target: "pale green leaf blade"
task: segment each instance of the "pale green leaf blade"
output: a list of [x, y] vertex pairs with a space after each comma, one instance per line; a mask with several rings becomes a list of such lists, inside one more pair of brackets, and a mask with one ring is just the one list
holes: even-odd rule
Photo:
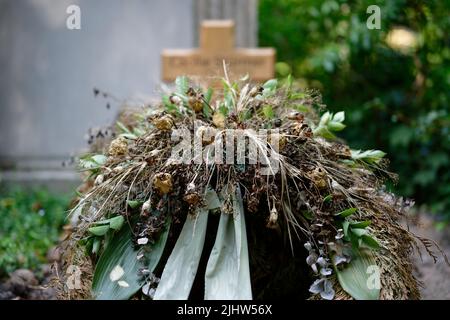
[[367, 250], [354, 251], [351, 262], [343, 269], [335, 267], [338, 280], [342, 288], [356, 300], [379, 300], [380, 288], [372, 283], [371, 277], [375, 276], [370, 271], [376, 264], [373, 254]]
[[[126, 226], [112, 239], [108, 246], [102, 254], [96, 266], [92, 285], [93, 297], [98, 300], [124, 300], [129, 299], [132, 295], [138, 291], [142, 284], [138, 275], [138, 269], [145, 267], [137, 258], [137, 252], [134, 248], [132, 241], [132, 235], [130, 227]], [[124, 270], [124, 275], [119, 279], [126, 282], [130, 285], [126, 287], [119, 286], [118, 281], [111, 281], [110, 276], [114, 269], [119, 267]]]
[[94, 235], [99, 236], [103, 236], [107, 233], [109, 229], [109, 225], [103, 225], [99, 226], [95, 226], [88, 229], [88, 231]]
[[[142, 287], [141, 279], [138, 274], [139, 269], [145, 267], [152, 273], [155, 269], [163, 253], [168, 237], [170, 227], [171, 219], [168, 218], [164, 229], [158, 239], [153, 245], [150, 252], [146, 255], [147, 265], [142, 264], [145, 259], [139, 260], [137, 258], [138, 253], [132, 241], [132, 233], [130, 228], [127, 224], [115, 235], [102, 254], [96, 266], [93, 279], [92, 288], [94, 298], [100, 300], [124, 300], [128, 299]], [[110, 276], [114, 269], [119, 267], [124, 270], [124, 274], [120, 278], [120, 280], [126, 282], [129, 286], [122, 286], [116, 281], [111, 281]]]
[[196, 218], [187, 217], [185, 223], [173, 250], [167, 262], [162, 274], [160, 282], [155, 293], [154, 300], [186, 300], [189, 296], [197, 271], [204, 244], [207, 226], [208, 214], [207, 209], [203, 208], [199, 210]]
[[110, 219], [109, 224], [111, 229], [118, 230], [120, 230], [124, 222], [124, 217], [121, 215], [114, 217]]
[[233, 300], [252, 299], [249, 264], [247, 239], [243, 206], [239, 189], [237, 189], [235, 198], [233, 202], [234, 212], [234, 216], [222, 213], [214, 246], [211, 252], [208, 262], [205, 274], [205, 300]]

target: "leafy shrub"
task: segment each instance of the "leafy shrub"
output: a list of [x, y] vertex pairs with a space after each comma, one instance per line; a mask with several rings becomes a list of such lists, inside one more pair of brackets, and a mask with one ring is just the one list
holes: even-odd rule
[[45, 257], [48, 250], [51, 247], [57, 242], [65, 217], [65, 212], [68, 201], [67, 196], [57, 196], [42, 190], [27, 191], [19, 189], [9, 191], [0, 196], [0, 277], [19, 268], [27, 268], [34, 269], [41, 263], [45, 262]]
[[[418, 203], [429, 205], [432, 210], [450, 219], [450, 53], [448, 31], [450, 27], [448, 16], [450, 1], [384, 1], [358, 0], [353, 1], [319, 0], [260, 0], [260, 28], [259, 32], [260, 46], [276, 46], [279, 62], [277, 68], [279, 76], [293, 75], [301, 85], [320, 89], [323, 94], [324, 101], [332, 111], [346, 110], [348, 128], [341, 134], [355, 149], [370, 146], [386, 151], [391, 162], [391, 169], [399, 174], [400, 179], [395, 191], [406, 196], [414, 197]], [[369, 30], [366, 25], [368, 17], [367, 8], [375, 3], [381, 10], [381, 30]], [[399, 40], [411, 40], [402, 46]]]

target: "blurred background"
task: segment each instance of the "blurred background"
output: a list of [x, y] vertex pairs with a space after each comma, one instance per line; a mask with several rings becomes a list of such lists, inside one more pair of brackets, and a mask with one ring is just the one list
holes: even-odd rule
[[[0, 162], [0, 298], [54, 298], [51, 293], [26, 291], [26, 285], [46, 284], [50, 263], [58, 260], [60, 254], [54, 248], [61, 236], [66, 214], [74, 188], [81, 180], [70, 159], [86, 150], [90, 129], [111, 124], [125, 99], [138, 103], [160, 95], [160, 53], [163, 48], [192, 48], [198, 46], [198, 26], [203, 19], [235, 19], [237, 45], [241, 47], [273, 47], [277, 49], [276, 77], [284, 78], [291, 73], [301, 87], [319, 89], [330, 111], [345, 110], [347, 127], [340, 135], [355, 149], [379, 149], [387, 152], [391, 170], [399, 174], [398, 183], [387, 186], [396, 193], [416, 200], [416, 210], [412, 225], [419, 234], [433, 238], [448, 252], [450, 247], [450, 107], [450, 1], [284, 0], [101, 0], [0, 0]], [[435, 265], [425, 255], [423, 261], [417, 259], [417, 275], [424, 283], [424, 298], [450, 298], [450, 269], [442, 264]], [[67, 29], [67, 6], [78, 5], [81, 11], [81, 30]], [[371, 4], [380, 7], [380, 29], [367, 28], [368, 8]], [[112, 96], [94, 96], [94, 87], [109, 92]], [[11, 282], [16, 286], [12, 293]]]

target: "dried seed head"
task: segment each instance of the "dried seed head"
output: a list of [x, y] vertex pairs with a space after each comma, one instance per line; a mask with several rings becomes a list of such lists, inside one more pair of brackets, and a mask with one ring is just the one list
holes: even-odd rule
[[108, 154], [111, 156], [118, 156], [127, 154], [128, 150], [128, 144], [127, 140], [123, 137], [118, 137], [112, 141], [109, 147]]
[[170, 131], [174, 125], [174, 121], [171, 115], [165, 115], [161, 117], [154, 120], [153, 124], [154, 124], [157, 129], [164, 131]]
[[198, 97], [189, 97], [189, 98], [188, 102], [190, 107], [197, 113], [203, 111], [203, 101]]
[[315, 184], [317, 188], [322, 189], [326, 188], [327, 186], [327, 177], [328, 179], [326, 172], [322, 169], [323, 168], [317, 167], [311, 171], [307, 173], [308, 178]]
[[183, 198], [184, 201], [191, 205], [195, 205], [199, 203], [201, 199], [200, 195], [197, 193], [188, 193], [190, 194], [186, 194]]
[[276, 229], [278, 226], [278, 213], [276, 208], [274, 206], [271, 210], [266, 227], [272, 229]]
[[169, 193], [172, 189], [173, 187], [171, 174], [167, 173], [159, 173], [155, 175], [153, 182], [155, 186], [161, 195]]

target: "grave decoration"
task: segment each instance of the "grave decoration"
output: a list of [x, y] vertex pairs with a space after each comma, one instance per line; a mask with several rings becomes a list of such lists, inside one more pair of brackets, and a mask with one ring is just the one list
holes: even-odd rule
[[81, 275], [78, 289], [68, 286], [74, 274], [60, 271], [60, 295], [64, 298], [125, 299], [255, 299], [273, 298], [310, 299], [417, 299], [419, 293], [409, 256], [422, 242], [431, 255], [431, 243], [411, 233], [398, 222], [413, 203], [387, 192], [383, 182], [396, 177], [388, 171], [384, 152], [376, 150], [353, 150], [337, 137], [335, 133], [345, 129], [343, 112], [331, 113], [326, 111], [317, 92], [300, 90], [288, 79], [281, 84], [272, 79], [261, 85], [253, 85], [244, 79], [232, 83], [226, 75], [221, 90], [204, 90], [183, 77], [177, 78], [172, 94], [163, 97], [160, 103], [127, 114], [128, 122], [118, 122], [116, 137], [94, 153], [80, 158], [79, 167], [89, 175], [71, 215], [78, 216], [78, 224], [69, 239], [65, 241], [64, 265], [61, 270], [79, 270]]

